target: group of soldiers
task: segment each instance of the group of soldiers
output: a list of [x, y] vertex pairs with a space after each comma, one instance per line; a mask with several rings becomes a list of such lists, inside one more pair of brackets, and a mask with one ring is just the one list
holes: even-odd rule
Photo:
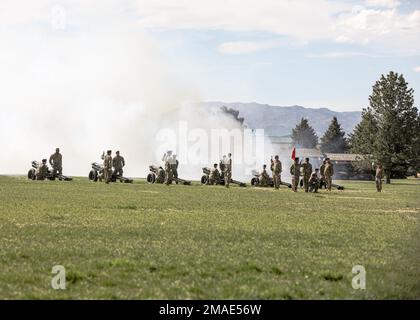
[[224, 181], [225, 188], [229, 188], [232, 176], [232, 154], [228, 152], [228, 156], [224, 155], [220, 161], [219, 164], [220, 171], [219, 171], [217, 162], [214, 164], [212, 169], [210, 171], [209, 178], [207, 182], [208, 185], [220, 184], [221, 181]]
[[41, 163], [38, 167], [36, 171], [36, 180], [45, 180], [47, 177], [49, 173], [53, 175], [62, 175], [63, 168], [62, 167], [62, 156], [59, 148], [56, 148], [55, 153], [52, 154], [49, 159], [49, 163], [52, 167], [52, 171], [50, 172], [48, 167], [47, 160], [48, 159], [42, 159]]
[[113, 175], [117, 177], [123, 177], [123, 169], [125, 165], [125, 158], [120, 155], [120, 151], [116, 151], [116, 155], [114, 158], [112, 155], [112, 150], [107, 150], [107, 154], [103, 153], [101, 157], [103, 161], [103, 173], [105, 182], [108, 184], [111, 182], [112, 178]]
[[[309, 158], [305, 158], [303, 164], [297, 156], [290, 168], [290, 173], [292, 177], [292, 190], [297, 193], [300, 182], [303, 186], [305, 192], [317, 192], [323, 185], [330, 192], [332, 188], [332, 177], [334, 174], [334, 166], [329, 158], [324, 159], [322, 165], [314, 170]], [[210, 171], [209, 177], [207, 184], [211, 185], [218, 184], [223, 180], [226, 187], [229, 188], [232, 175], [232, 155], [231, 153], [224, 155], [219, 164], [215, 163]], [[107, 152], [102, 154], [104, 179], [106, 183], [110, 182], [113, 175], [117, 177], [123, 177], [123, 169], [125, 165], [125, 159], [120, 155], [120, 151], [116, 151], [115, 157], [112, 156], [112, 150], [108, 150]], [[167, 151], [162, 158], [166, 168], [159, 167], [156, 178], [159, 183], [165, 182], [168, 186], [174, 179], [177, 183], [179, 162], [176, 157], [171, 151]], [[45, 180], [48, 174], [57, 175], [62, 175], [62, 156], [58, 147], [50, 157], [48, 161], [52, 169], [50, 172], [47, 163], [47, 159], [42, 159], [42, 163], [38, 167], [36, 171], [36, 180]], [[270, 168], [272, 172], [273, 185], [275, 189], [279, 189], [281, 182], [282, 164], [277, 154], [271, 161]], [[384, 177], [384, 170], [382, 165], [379, 161], [376, 165], [375, 180], [377, 192], [382, 192], [382, 180]], [[264, 164], [260, 176], [260, 186], [268, 186], [270, 183], [270, 176], [267, 170], [267, 165]]]
[[[304, 159], [306, 160], [302, 164], [297, 156], [290, 168], [290, 173], [292, 177], [292, 191], [297, 192], [300, 180], [302, 181], [305, 192], [317, 192], [322, 185], [325, 185], [327, 190], [331, 191], [332, 185], [332, 177], [334, 173], [333, 165], [329, 158], [326, 158], [320, 168], [321, 169], [316, 168], [313, 172], [313, 168], [309, 158]], [[277, 154], [274, 158], [271, 158], [271, 169], [273, 177], [273, 185], [275, 189], [279, 189], [281, 182], [282, 164]], [[270, 183], [270, 176], [267, 171], [267, 167], [264, 163], [260, 176], [260, 186], [268, 186]]]

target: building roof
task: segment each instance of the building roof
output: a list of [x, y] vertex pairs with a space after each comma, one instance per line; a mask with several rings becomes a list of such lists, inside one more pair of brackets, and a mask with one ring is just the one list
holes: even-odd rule
[[303, 158], [307, 157], [312, 158], [322, 158], [324, 157], [320, 150], [313, 148], [296, 148], [296, 157]]
[[363, 155], [358, 154], [344, 153], [326, 153], [326, 157], [330, 158], [331, 161], [355, 161], [363, 159]]

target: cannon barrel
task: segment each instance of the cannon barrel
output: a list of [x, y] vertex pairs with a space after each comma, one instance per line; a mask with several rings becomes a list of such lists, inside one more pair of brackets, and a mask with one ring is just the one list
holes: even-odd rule
[[202, 169], [203, 173], [209, 175], [211, 171], [212, 170], [208, 167], [203, 167]]
[[97, 170], [95, 171], [99, 171], [102, 170], [102, 166], [98, 163], [94, 162], [93, 164], [92, 162], [92, 169]]

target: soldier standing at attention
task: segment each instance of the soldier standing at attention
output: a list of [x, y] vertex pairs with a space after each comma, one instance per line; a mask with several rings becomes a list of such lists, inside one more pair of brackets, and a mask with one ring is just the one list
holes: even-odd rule
[[36, 180], [45, 180], [48, 174], [48, 172], [47, 159], [42, 159], [42, 163], [39, 166], [36, 172]]
[[266, 169], [267, 165], [264, 164], [263, 167], [263, 169], [260, 174], [260, 186], [264, 187], [268, 186], [270, 178], [269, 174], [268, 174]]
[[224, 175], [225, 179], [225, 185], [228, 189], [229, 187], [232, 174], [232, 162], [231, 153], [229, 153], [227, 157], [226, 159], [225, 157], [225, 171]]
[[223, 155], [222, 159], [220, 160], [219, 165], [221, 175], [221, 179], [225, 180], [225, 169], [226, 155]]
[[300, 174], [300, 170], [299, 157], [295, 158], [294, 162], [290, 168], [290, 173], [292, 177], [292, 190], [295, 192], [297, 192], [297, 188], [299, 183]]
[[116, 151], [116, 156], [112, 159], [112, 163], [114, 168], [114, 175], [117, 176], [122, 177], [123, 175], [123, 167], [125, 166], [125, 162], [124, 157], [120, 156], [120, 151]]
[[326, 185], [324, 172], [326, 163], [326, 159], [324, 159], [322, 165], [320, 167], [320, 188], [322, 188], [323, 184], [325, 189], [326, 187]]
[[277, 191], [279, 189], [281, 181], [282, 164], [281, 163], [278, 155], [276, 155], [274, 160], [272, 163], [273, 181], [274, 187]]
[[55, 175], [58, 173], [60, 175], [62, 175], [62, 156], [60, 153], [60, 149], [58, 148], [57, 147], [55, 153], [50, 156], [49, 161], [49, 162], [52, 167], [52, 174]]
[[302, 164], [303, 172], [303, 183], [305, 191], [306, 192], [310, 191], [309, 190], [309, 180], [311, 176], [312, 172], [312, 166], [309, 161], [309, 158], [305, 158], [305, 162]]
[[103, 155], [104, 164], [103, 162], [104, 172], [104, 177], [106, 184], [109, 184], [110, 180], [111, 182], [113, 172], [112, 171], [113, 160], [112, 155], [112, 151], [110, 150], [108, 150], [106, 155], [104, 157]]
[[162, 159], [163, 162], [164, 160], [165, 166], [165, 175], [166, 173], [165, 181], [166, 185], [168, 185], [172, 183], [172, 170], [171, 166], [172, 158], [172, 151], [167, 151], [164, 155]]
[[[178, 179], [178, 173], [177, 169], [178, 169], [179, 162], [176, 158], [176, 157], [175, 153], [170, 160], [170, 162], [173, 178]], [[178, 184], [178, 182], [176, 179], [176, 184]]]
[[324, 172], [325, 180], [328, 192], [329, 191], [331, 191], [332, 185], [332, 177], [334, 173], [333, 165], [330, 160], [331, 159], [327, 158], [326, 161]]
[[220, 173], [217, 167], [218, 167], [217, 163], [216, 162], [211, 170], [209, 175], [209, 179], [207, 183], [209, 185], [219, 184], [220, 182]]
[[376, 166], [376, 168], [375, 179], [377, 192], [381, 192], [382, 190], [382, 180], [384, 176], [384, 172], [382, 164], [379, 161]]

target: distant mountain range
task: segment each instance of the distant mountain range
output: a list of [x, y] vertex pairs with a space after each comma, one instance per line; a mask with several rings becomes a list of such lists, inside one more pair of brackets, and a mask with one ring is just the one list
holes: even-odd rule
[[327, 108], [307, 108], [300, 106], [273, 106], [265, 104], [253, 103], [239, 103], [211, 102], [203, 102], [203, 106], [211, 110], [225, 106], [239, 111], [239, 117], [243, 117], [248, 127], [254, 129], [265, 129], [265, 135], [272, 136], [283, 136], [290, 135], [292, 130], [300, 120], [303, 117], [308, 119], [310, 124], [317, 133], [320, 138], [328, 127], [333, 117], [336, 116], [344, 131], [348, 134], [352, 132], [354, 128], [361, 118], [361, 112], [357, 111], [349, 112], [339, 112], [333, 111]]

